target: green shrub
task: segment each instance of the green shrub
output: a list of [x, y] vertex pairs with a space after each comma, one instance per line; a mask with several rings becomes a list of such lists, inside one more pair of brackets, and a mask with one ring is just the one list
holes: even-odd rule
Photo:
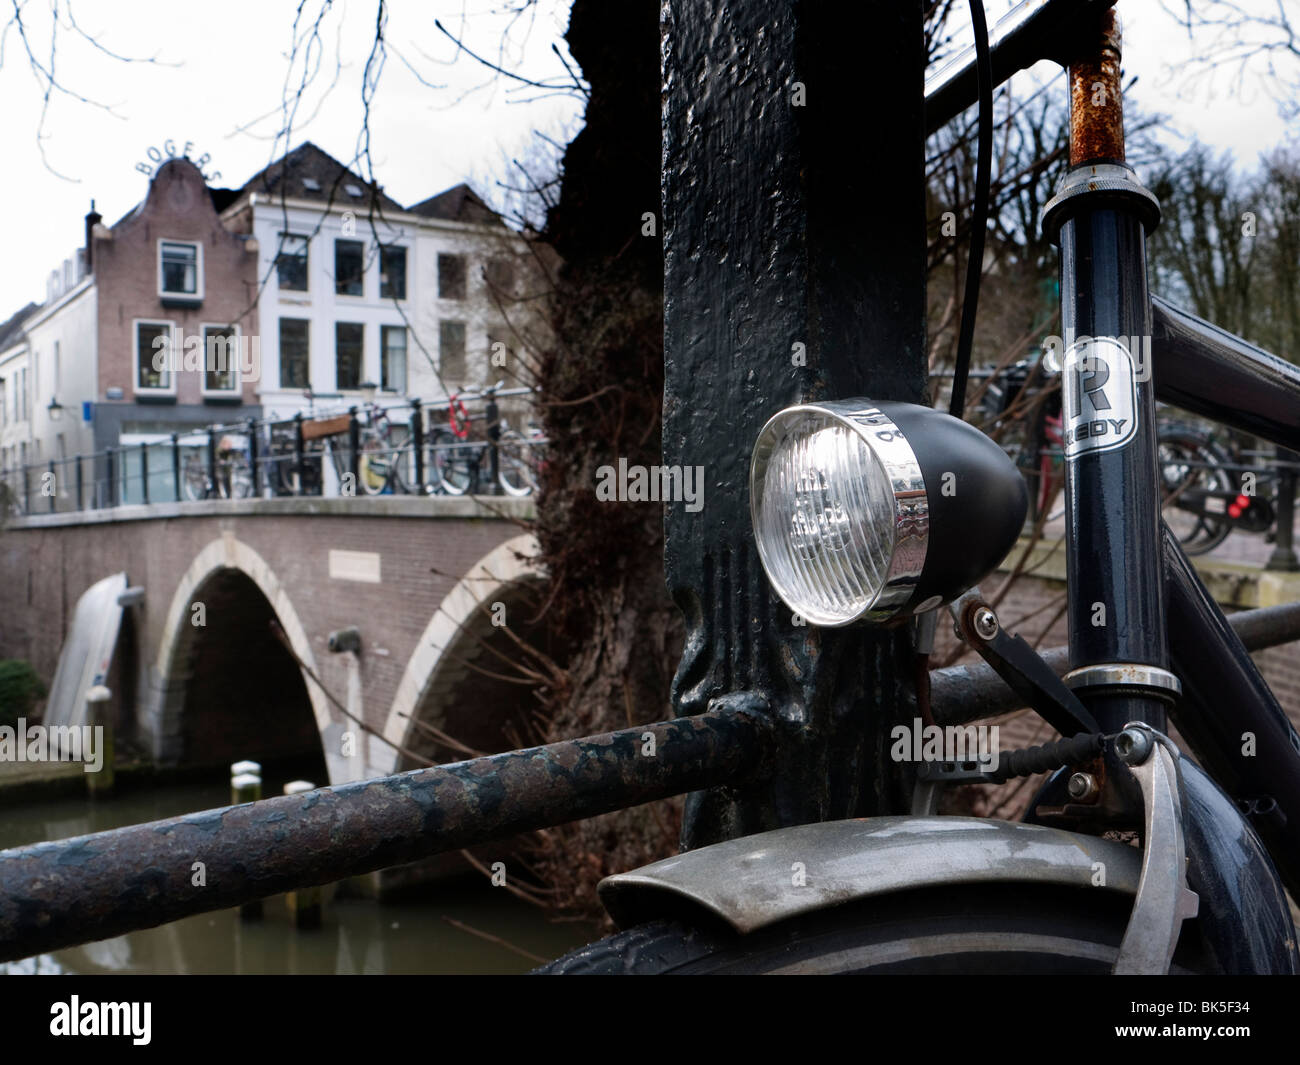
[[24, 717], [32, 713], [38, 700], [46, 694], [46, 689], [31, 665], [23, 660], [9, 659], [0, 661], [0, 725], [14, 725], [19, 717]]

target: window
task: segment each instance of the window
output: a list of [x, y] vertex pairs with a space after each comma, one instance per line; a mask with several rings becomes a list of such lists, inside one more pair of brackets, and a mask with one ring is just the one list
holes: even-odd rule
[[402, 393], [406, 391], [407, 335], [406, 327], [398, 326], [381, 326], [382, 357], [381, 362], [381, 390]]
[[309, 320], [280, 318], [279, 326], [280, 388], [307, 388], [309, 381]]
[[406, 299], [406, 248], [398, 246], [383, 246], [381, 252], [380, 297], [387, 299]]
[[164, 322], [136, 322], [136, 374], [135, 391], [173, 391], [172, 324]]
[[53, 390], [56, 396], [61, 386], [61, 348], [60, 341], [54, 341], [53, 364]]
[[336, 326], [336, 390], [355, 390], [359, 388], [362, 377], [364, 349], [363, 345], [364, 325], [357, 323], [348, 323], [338, 322]]
[[280, 237], [280, 248], [276, 260], [278, 283], [280, 289], [290, 291], [308, 291], [308, 238], [304, 236], [282, 233]]
[[162, 297], [202, 297], [201, 260], [201, 244], [161, 240], [159, 244], [160, 252], [159, 292]]
[[440, 355], [440, 374], [445, 384], [459, 386], [464, 384], [466, 365], [466, 327], [464, 322], [443, 320], [440, 323], [439, 339]]
[[231, 326], [203, 325], [202, 333], [204, 355], [203, 384], [202, 390], [206, 394], [237, 395], [239, 390], [240, 344], [238, 328]]
[[6, 381], [0, 378], [0, 426], [2, 426], [8, 421], [8, 414], [6, 390]]
[[466, 268], [464, 256], [438, 254], [438, 298], [463, 301], [466, 297]]
[[335, 240], [335, 294], [342, 295], [363, 296], [364, 258], [364, 246], [362, 242], [349, 240]]
[[484, 270], [486, 279], [490, 292], [498, 296], [514, 296], [516, 292], [516, 265], [512, 259], [506, 258], [492, 258], [486, 264]]

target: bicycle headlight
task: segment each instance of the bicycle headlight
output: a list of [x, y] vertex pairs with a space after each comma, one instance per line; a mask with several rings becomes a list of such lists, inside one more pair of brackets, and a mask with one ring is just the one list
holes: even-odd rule
[[862, 620], [879, 622], [949, 602], [990, 572], [1011, 548], [1024, 523], [1028, 496], [1022, 476], [1001, 448], [978, 430], [944, 413], [917, 405], [856, 399], [794, 406], [778, 413], [763, 427], [753, 452], [750, 477], [751, 515], [761, 562], [780, 599], [812, 624], [838, 627]]

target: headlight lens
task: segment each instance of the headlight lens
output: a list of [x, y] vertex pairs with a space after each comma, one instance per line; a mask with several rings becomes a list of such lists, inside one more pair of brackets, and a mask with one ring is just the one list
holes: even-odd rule
[[771, 418], [760, 434], [751, 465], [751, 513], [761, 560], [776, 591], [789, 606], [814, 625], [840, 626], [862, 619], [886, 619], [911, 598], [925, 560], [928, 512], [924, 483], [914, 455], [894, 421], [864, 400], [792, 407]]

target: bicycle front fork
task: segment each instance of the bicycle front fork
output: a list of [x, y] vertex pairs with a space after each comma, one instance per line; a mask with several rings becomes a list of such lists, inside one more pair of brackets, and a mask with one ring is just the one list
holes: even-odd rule
[[1179, 681], [1170, 670], [1165, 615], [1154, 385], [1150, 375], [1150, 304], [1146, 277], [1145, 236], [1159, 221], [1159, 206], [1125, 162], [1120, 87], [1120, 34], [1113, 10], [1103, 15], [1097, 37], [1070, 66], [1070, 168], [1057, 193], [1044, 209], [1043, 231], [1059, 245], [1062, 336], [1062, 409], [1066, 483], [1068, 608], [1071, 671], [1065, 679], [1108, 734], [1135, 720], [1165, 731], [1165, 710], [1179, 694]]

